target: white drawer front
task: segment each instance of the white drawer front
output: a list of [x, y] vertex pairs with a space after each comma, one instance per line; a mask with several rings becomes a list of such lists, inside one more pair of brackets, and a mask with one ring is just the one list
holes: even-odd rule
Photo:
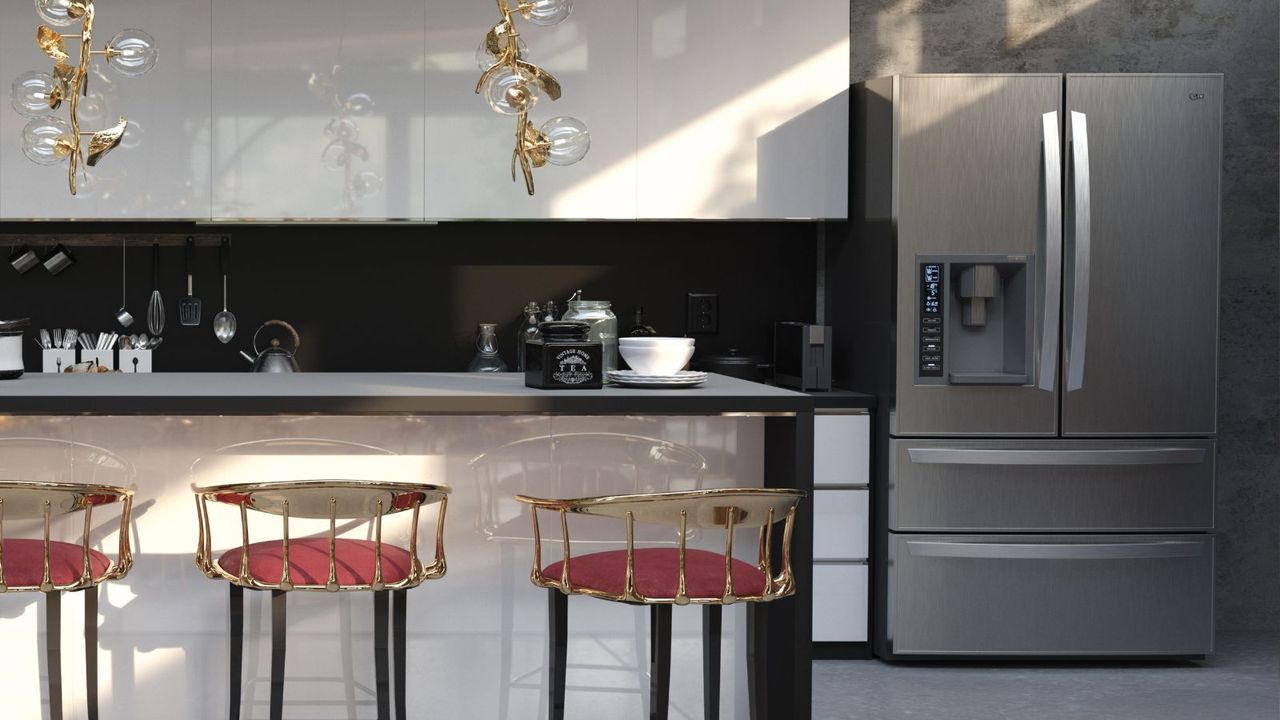
[[813, 581], [813, 642], [861, 642], [867, 639], [868, 566], [864, 565], [848, 564], [819, 564], [814, 566]]
[[866, 560], [868, 553], [869, 493], [865, 490], [817, 490], [814, 494], [814, 536], [813, 557], [817, 560]]
[[865, 414], [855, 415], [829, 415], [817, 414], [814, 423], [815, 427], [814, 444], [815, 449], [814, 486], [869, 484], [870, 456], [870, 416]]

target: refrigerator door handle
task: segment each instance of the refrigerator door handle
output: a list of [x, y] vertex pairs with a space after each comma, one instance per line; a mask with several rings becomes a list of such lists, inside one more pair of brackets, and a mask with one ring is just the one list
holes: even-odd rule
[[905, 543], [912, 556], [950, 558], [1063, 560], [1110, 560], [1196, 557], [1204, 554], [1204, 544], [1197, 541], [1157, 541], [1082, 543], [1017, 543], [909, 540]]
[[1168, 447], [1164, 448], [1072, 449], [1043, 450], [1027, 449], [940, 448], [908, 448], [908, 457], [912, 464], [953, 465], [1083, 466], [1198, 464], [1204, 462], [1206, 452], [1204, 448]]
[[1061, 329], [1060, 325], [1062, 262], [1062, 172], [1058, 112], [1053, 111], [1042, 114], [1043, 134], [1043, 157], [1045, 178], [1044, 189], [1046, 274], [1045, 282], [1044, 311], [1040, 349], [1039, 389], [1051, 392], [1056, 390], [1058, 355], [1058, 340]]
[[1091, 193], [1089, 167], [1089, 150], [1086, 114], [1072, 110], [1071, 115], [1074, 238], [1074, 260], [1071, 291], [1072, 301], [1071, 334], [1066, 349], [1066, 388], [1067, 392], [1082, 389], [1086, 357], [1087, 329], [1090, 282], [1090, 207]]

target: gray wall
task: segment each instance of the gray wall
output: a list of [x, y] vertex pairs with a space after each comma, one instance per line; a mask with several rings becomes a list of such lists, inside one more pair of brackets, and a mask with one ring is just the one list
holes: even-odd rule
[[1277, 320], [1277, 179], [1278, 27], [1277, 0], [851, 0], [851, 80], [908, 72], [1224, 72], [1226, 84], [1223, 199], [1218, 496], [1218, 629], [1277, 629], [1280, 603], [1280, 388], [1280, 324]]

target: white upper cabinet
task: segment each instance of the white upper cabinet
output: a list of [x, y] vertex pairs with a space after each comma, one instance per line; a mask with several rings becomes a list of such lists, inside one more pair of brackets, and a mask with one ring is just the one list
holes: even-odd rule
[[375, 0], [367, 2], [296, 0], [212, 0], [213, 73], [212, 214], [216, 219], [420, 219], [424, 217], [426, 4], [421, 0]]
[[[130, 123], [121, 145], [89, 171], [90, 179], [73, 198], [67, 189], [66, 164], [44, 167], [30, 162], [21, 151], [21, 136], [28, 119], [14, 111], [8, 97], [9, 86], [18, 75], [31, 70], [50, 73], [53, 63], [35, 44], [36, 27], [43, 23], [30, 0], [0, 3], [0, 87], [7, 93], [0, 107], [0, 216], [7, 219], [46, 218], [123, 219], [199, 219], [209, 217], [210, 135], [209, 0], [106, 0], [96, 3], [93, 45], [99, 51], [120, 30], [140, 27], [155, 38], [159, 53], [156, 68], [141, 77], [125, 78], [108, 68], [100, 55], [95, 57], [89, 77], [88, 95], [80, 100], [79, 113], [82, 132], [110, 128], [122, 114]], [[78, 60], [78, 44], [73, 40], [67, 42], [72, 64]], [[54, 115], [68, 121], [69, 106], [65, 101]], [[79, 33], [79, 25], [63, 29], [68, 33]]]
[[759, 200], [760, 171], [757, 147], [763, 135], [849, 88], [848, 0], [807, 0], [785, 3], [756, 0], [639, 0], [639, 143], [636, 167], [639, 188], [637, 216], [645, 218], [749, 218], [793, 215], [785, 212], [765, 213]]
[[[0, 102], [0, 217], [276, 220], [530, 218], [678, 218], [844, 217], [839, 200], [847, 196], [847, 172], [829, 159], [848, 154], [842, 119], [822, 110], [824, 102], [848, 89], [848, 3], [842, 0], [766, 4], [761, 0], [578, 0], [570, 18], [548, 29], [516, 17], [530, 60], [559, 78], [564, 94], [557, 102], [542, 97], [530, 114], [536, 126], [560, 115], [580, 118], [591, 131], [591, 150], [578, 165], [535, 168], [536, 195], [529, 197], [522, 178], [511, 179], [516, 119], [493, 112], [474, 89], [480, 73], [475, 54], [484, 35], [500, 18], [494, 0], [167, 0], [99, 0], [94, 45], [99, 49], [120, 28], [141, 27], [156, 37], [160, 62], [150, 74], [130, 80], [116, 76], [99, 61], [81, 110], [85, 130], [107, 127], [122, 113], [132, 122], [123, 144], [92, 171], [92, 185], [74, 199], [66, 191], [65, 168], [36, 166], [22, 155], [19, 138], [26, 119]], [[26, 70], [52, 68], [34, 41], [39, 19], [30, 0], [0, 3], [0, 88]]]
[[636, 62], [637, 0], [580, 0], [567, 20], [553, 27], [538, 27], [517, 15], [516, 24], [529, 51], [525, 58], [558, 78], [564, 93], [557, 102], [542, 96], [529, 115], [536, 126], [560, 115], [582, 119], [591, 134], [591, 149], [583, 160], [571, 166], [548, 165], [534, 170], [536, 195], [528, 196], [522, 175], [512, 182], [511, 163], [515, 140], [516, 118], [495, 113], [474, 89], [481, 73], [475, 56], [485, 33], [501, 19], [494, 0], [429, 0], [427, 54], [427, 216], [433, 218], [635, 218], [637, 190], [634, 166], [637, 127]]

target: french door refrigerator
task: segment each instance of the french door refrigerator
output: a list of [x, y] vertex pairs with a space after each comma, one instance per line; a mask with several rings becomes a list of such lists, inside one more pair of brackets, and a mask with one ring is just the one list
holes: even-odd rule
[[1222, 85], [1221, 75], [1017, 75], [898, 75], [855, 85], [852, 101], [851, 243], [832, 280], [835, 307], [849, 315], [854, 387], [874, 387], [882, 398], [876, 495], [875, 649], [882, 657], [975, 656], [1199, 656], [1213, 651], [1214, 450], [1215, 446]]

